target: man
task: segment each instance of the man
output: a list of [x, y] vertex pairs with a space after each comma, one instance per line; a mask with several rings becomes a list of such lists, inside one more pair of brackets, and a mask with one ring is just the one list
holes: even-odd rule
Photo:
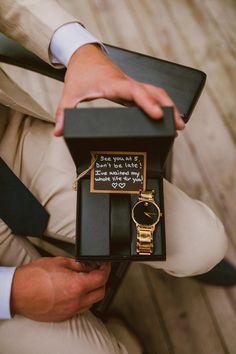
[[[61, 136], [63, 131], [63, 112], [65, 107], [73, 107], [81, 101], [103, 98], [126, 104], [136, 104], [141, 108], [153, 119], [162, 119], [162, 112], [160, 106], [173, 106], [175, 110], [175, 123], [178, 130], [184, 129], [184, 125], [176, 108], [166, 92], [160, 88], [137, 82], [126, 75], [112, 63], [104, 52], [101, 43], [91, 35], [70, 15], [59, 6], [56, 1], [4, 0], [0, 5], [0, 30], [18, 41], [46, 61], [56, 65], [64, 64], [67, 68], [63, 93], [59, 103], [55, 121], [35, 101], [12, 82], [4, 72], [0, 70], [0, 153], [2, 158], [51, 214], [45, 235], [73, 243], [75, 232], [75, 207], [76, 195], [71, 188], [74, 177], [74, 164]], [[104, 353], [126, 353], [125, 349], [88, 310], [93, 304], [103, 298], [110, 267], [108, 263], [102, 265], [99, 269], [93, 270], [64, 257], [42, 258], [26, 239], [12, 234], [11, 230], [1, 221], [0, 226], [0, 313], [1, 317], [0, 330], [1, 353]], [[161, 268], [175, 276], [194, 275], [207, 271], [224, 257], [227, 244], [223, 226], [210, 209], [201, 203], [191, 199], [165, 180], [164, 184], [167, 245], [167, 262], [152, 262], [152, 267]]]

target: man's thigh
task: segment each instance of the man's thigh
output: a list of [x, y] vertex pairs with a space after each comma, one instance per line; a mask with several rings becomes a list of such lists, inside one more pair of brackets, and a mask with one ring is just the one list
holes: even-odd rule
[[46, 233], [49, 236], [69, 241], [74, 243], [75, 229], [76, 192], [71, 188], [76, 175], [75, 167], [70, 154], [66, 146], [63, 138], [57, 138], [53, 136], [54, 125], [31, 117], [27, 117], [16, 111], [10, 110], [8, 116], [8, 120], [5, 131], [0, 143], [0, 153], [2, 157], [14, 172], [31, 191], [47, 210], [50, 214], [50, 218]]
[[161, 268], [172, 275], [179, 276], [187, 276], [199, 274], [206, 272], [218, 263], [225, 255], [227, 248], [227, 238], [222, 224], [212, 210], [203, 203], [192, 198], [164, 179], [165, 224], [166, 232], [166, 241], [167, 257], [165, 262], [148, 262], [146, 263], [155, 268]]
[[[47, 231], [48, 235], [74, 242], [75, 228], [75, 207], [76, 193], [71, 189], [75, 175], [75, 167], [63, 140], [53, 137], [53, 125], [30, 117], [24, 117], [21, 113], [11, 111], [4, 134], [0, 144], [0, 153], [9, 166], [46, 208], [51, 216]], [[114, 337], [108, 332], [102, 322], [87, 311], [85, 314], [77, 315], [70, 320], [59, 323], [40, 323], [18, 316], [10, 320], [0, 321], [0, 339], [1, 345], [0, 350], [1, 354], [28, 353], [69, 353], [80, 353], [123, 354], [127, 353], [124, 347], [118, 343]], [[29, 263], [40, 256], [33, 246], [24, 238], [13, 234], [6, 224], [0, 220], [0, 266], [18, 266]]]
[[70, 320], [58, 323], [48, 323], [36, 322], [16, 315], [13, 320], [0, 321], [0, 340], [1, 344], [0, 351], [1, 354], [48, 354], [86, 354], [128, 354], [123, 345], [118, 343], [111, 333], [109, 333], [103, 323], [89, 312], [85, 312], [87, 313], [75, 316]]

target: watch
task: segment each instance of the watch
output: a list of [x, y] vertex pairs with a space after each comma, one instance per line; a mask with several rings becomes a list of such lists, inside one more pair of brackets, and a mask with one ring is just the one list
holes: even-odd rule
[[139, 196], [138, 200], [132, 209], [132, 219], [136, 225], [137, 235], [137, 254], [142, 255], [151, 255], [153, 252], [153, 236], [155, 228], [159, 221], [161, 216], [160, 208], [156, 203], [154, 197], [155, 190], [147, 191], [141, 191], [139, 192]]

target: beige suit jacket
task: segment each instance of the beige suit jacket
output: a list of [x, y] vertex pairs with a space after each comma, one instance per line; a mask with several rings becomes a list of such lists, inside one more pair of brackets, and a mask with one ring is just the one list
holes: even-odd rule
[[[41, 1], [39, 0], [5, 0], [0, 2], [0, 32], [1, 32], [14, 39], [47, 62], [50, 63], [49, 52], [49, 45], [54, 32], [61, 26], [67, 23], [74, 22], [78, 20], [68, 13], [54, 0]], [[20, 112], [34, 116], [49, 121], [55, 120], [34, 98], [23, 90], [20, 84], [16, 80], [12, 78], [7, 70], [7, 65], [0, 65], [0, 104], [10, 107]], [[0, 124], [1, 126], [1, 117]]]

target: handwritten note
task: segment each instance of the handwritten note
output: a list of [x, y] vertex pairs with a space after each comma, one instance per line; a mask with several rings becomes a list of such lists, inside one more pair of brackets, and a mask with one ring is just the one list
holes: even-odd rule
[[139, 193], [140, 189], [145, 189], [146, 185], [146, 152], [112, 152], [96, 151], [92, 153], [97, 158], [93, 168], [91, 171], [91, 180], [90, 191], [100, 193], [127, 193], [132, 194]]

